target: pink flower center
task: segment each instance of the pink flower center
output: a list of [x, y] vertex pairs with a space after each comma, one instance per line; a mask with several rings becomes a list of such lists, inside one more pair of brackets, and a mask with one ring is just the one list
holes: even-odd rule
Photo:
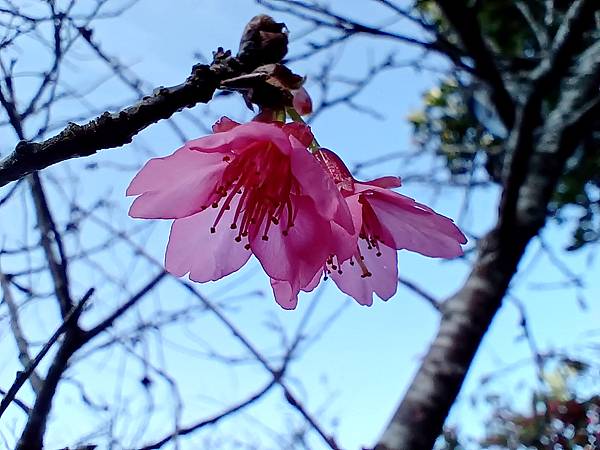
[[[216, 187], [212, 197], [213, 201], [211, 207], [220, 209], [210, 231], [214, 233], [225, 212], [231, 209], [231, 203], [237, 203], [230, 228], [239, 230], [235, 240], [240, 242], [250, 234], [257, 235], [262, 231], [262, 239], [267, 241], [270, 227], [284, 222], [286, 227], [281, 234], [286, 235], [294, 223], [295, 213], [294, 206], [291, 200], [291, 194], [300, 193], [298, 184], [292, 175], [289, 159], [270, 143], [257, 142], [240, 154], [222, 157], [229, 164], [224, 172], [221, 184]], [[245, 248], [250, 248], [248, 243]]]

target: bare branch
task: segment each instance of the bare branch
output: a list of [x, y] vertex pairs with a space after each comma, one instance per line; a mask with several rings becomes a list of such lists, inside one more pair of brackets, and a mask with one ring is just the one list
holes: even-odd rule
[[91, 329], [84, 333], [84, 340], [89, 341], [102, 332], [111, 326], [112, 326], [113, 322], [119, 318], [128, 310], [144, 297], [162, 281], [168, 273], [163, 270], [154, 277], [147, 283], [134, 295], [127, 301], [113, 312], [113, 313]]
[[[541, 135], [534, 138], [534, 129], [522, 124], [532, 118], [524, 114], [519, 115], [517, 129], [521, 136], [508, 140], [509, 151], [513, 154], [530, 154], [525, 167], [513, 163], [503, 195], [496, 227], [480, 242], [479, 254], [465, 285], [444, 303], [442, 319], [438, 333], [411, 385], [376, 447], [377, 450], [430, 450], [441, 431], [444, 420], [462, 385], [469, 367], [484, 335], [498, 310], [527, 245], [545, 223], [548, 204], [568, 159], [572, 155], [593, 122], [589, 111], [597, 111], [598, 102], [589, 103], [590, 95], [600, 87], [600, 60], [595, 43], [578, 59], [554, 109], [545, 122]], [[541, 102], [530, 102], [531, 113], [536, 117], [540, 116]]]
[[[19, 372], [14, 383], [9, 389], [0, 403], [0, 417], [1, 417], [15, 397], [22, 385], [29, 379], [34, 376], [36, 368], [51, 348], [57, 341], [60, 337], [72, 324], [78, 318], [87, 302], [92, 296], [94, 289], [90, 288], [66, 316], [62, 323], [44, 345], [34, 359], [30, 361], [23, 371]], [[45, 386], [45, 382], [36, 390], [37, 396], [42, 395]]]
[[419, 286], [413, 282], [402, 277], [397, 281], [403, 286], [409, 289], [418, 295], [429, 303], [436, 311], [441, 312], [442, 310], [442, 306], [438, 300], [430, 294], [428, 293]]
[[[57, 228], [51, 212], [41, 180], [38, 174], [34, 173], [28, 178], [34, 202], [42, 244], [47, 262], [52, 276], [56, 298], [59, 304], [61, 313], [64, 318], [73, 307], [69, 286], [68, 267], [68, 259], [66, 255], [61, 235]], [[56, 255], [55, 248], [59, 251]]]
[[251, 405], [268, 393], [276, 384], [276, 380], [272, 379], [267, 385], [247, 399], [225, 410], [217, 415], [194, 424], [177, 430], [169, 435], [158, 441], [140, 448], [139, 450], [155, 450], [161, 448], [172, 440], [179, 436], [184, 436], [195, 432], [207, 426], [216, 424], [223, 419]]
[[[9, 313], [9, 320], [11, 328], [19, 353], [19, 360], [24, 368], [32, 365], [32, 360], [29, 354], [29, 343], [26, 339], [20, 323], [18, 308], [10, 288], [10, 284], [5, 274], [0, 271], [0, 282], [3, 294], [4, 301], [7, 305]], [[33, 391], [37, 393], [40, 391], [43, 381], [38, 374], [32, 371], [29, 377]], [[1, 403], [0, 406], [0, 417], [3, 411]]]
[[216, 51], [211, 65], [196, 65], [185, 82], [176, 86], [157, 88], [151, 96], [144, 97], [141, 101], [116, 113], [107, 112], [83, 125], [71, 124], [58, 135], [39, 143], [25, 141], [21, 123], [21, 118], [12, 101], [0, 91], [0, 102], [7, 110], [11, 123], [21, 140], [12, 153], [0, 162], [0, 187], [27, 174], [65, 160], [94, 154], [99, 150], [118, 147], [131, 142], [132, 138], [143, 129], [160, 120], [169, 118], [178, 111], [209, 101], [222, 82], [252, 71], [260, 64], [267, 62], [278, 62], [282, 55], [272, 53], [272, 48], [249, 46], [242, 48], [236, 57], [220, 48]]

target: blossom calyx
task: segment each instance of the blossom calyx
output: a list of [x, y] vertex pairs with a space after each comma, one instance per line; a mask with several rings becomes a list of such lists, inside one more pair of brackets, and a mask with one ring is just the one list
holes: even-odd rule
[[304, 81], [303, 77], [293, 73], [289, 68], [282, 64], [268, 64], [256, 68], [253, 72], [225, 80], [221, 82], [221, 88], [241, 92], [247, 104], [250, 105], [253, 103], [258, 105], [262, 108], [269, 108], [277, 110], [281, 110], [288, 106], [292, 106], [293, 102], [293, 96], [292, 91], [300, 89]]

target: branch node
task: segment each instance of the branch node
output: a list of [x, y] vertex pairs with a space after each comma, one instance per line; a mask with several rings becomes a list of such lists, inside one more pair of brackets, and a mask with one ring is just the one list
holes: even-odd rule
[[15, 152], [20, 156], [26, 156], [34, 153], [40, 148], [40, 144], [32, 142], [26, 140], [22, 140], [17, 143], [15, 148]]

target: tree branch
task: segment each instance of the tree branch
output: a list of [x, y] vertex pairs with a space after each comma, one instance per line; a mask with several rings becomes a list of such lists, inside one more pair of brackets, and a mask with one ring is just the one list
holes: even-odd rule
[[73, 303], [71, 298], [68, 271], [68, 259], [66, 256], [61, 234], [57, 228], [49, 206], [47, 198], [40, 178], [37, 173], [33, 173], [28, 178], [34, 203], [41, 243], [44, 253], [52, 278], [56, 298], [59, 304], [61, 314], [64, 319], [68, 313], [73, 307]]
[[[571, 71], [573, 75], [566, 81], [555, 108], [540, 128], [528, 130], [529, 136], [521, 139], [510, 139], [507, 145], [510, 153], [531, 152], [528, 164], [522, 177], [508, 177], [515, 185], [506, 186], [505, 190], [516, 192], [515, 202], [501, 202], [498, 224], [481, 242], [478, 258], [464, 286], [442, 306], [443, 315], [438, 333], [412, 383], [375, 449], [380, 450], [431, 450], [449, 411], [456, 398], [483, 337], [498, 310], [527, 245], [545, 223], [548, 204], [567, 161], [597, 118], [598, 102], [588, 100], [596, 95], [600, 84], [600, 60], [594, 44], [582, 54]], [[532, 145], [534, 149], [518, 148], [525, 145]], [[526, 128], [519, 126], [525, 134]], [[522, 113], [519, 120], [524, 120]]]
[[98, 324], [89, 330], [84, 332], [84, 339], [86, 342], [92, 339], [108, 328], [129, 309], [133, 306], [162, 281], [168, 274], [167, 272], [163, 270], [154, 277], [126, 302]]
[[580, 41], [584, 23], [589, 20], [593, 16], [594, 10], [598, 8], [597, 3], [592, 0], [576, 0], [571, 5], [567, 12], [564, 20], [561, 24], [556, 34], [549, 53], [547, 57], [542, 60], [534, 72], [531, 77], [536, 81], [535, 88], [539, 90], [543, 90], [547, 88], [547, 84], [554, 80], [569, 67], [576, 45]]
[[[204, 305], [207, 310], [211, 311], [228, 330], [271, 376], [274, 381], [282, 388], [285, 397], [289, 404], [295, 408], [305, 419], [314, 430], [332, 450], [339, 449], [333, 438], [324, 431], [319, 424], [308, 412], [299, 400], [297, 400], [282, 378], [287, 366], [289, 359], [285, 359], [283, 364], [278, 368], [274, 368], [267, 359], [253, 344], [227, 317], [216, 305], [198, 291], [196, 287], [182, 279], [173, 277], [178, 284]], [[128, 237], [114, 228], [112, 225], [96, 217], [96, 222], [100, 224], [116, 235], [128, 241], [138, 254], [143, 257], [157, 267], [162, 269], [163, 265], [147, 253], [145, 249], [130, 241]]]
[[[31, 366], [32, 360], [29, 354], [29, 343], [26, 338], [21, 326], [17, 305], [14, 299], [11, 291], [9, 282], [6, 275], [0, 271], [0, 283], [2, 290], [4, 301], [8, 308], [10, 327], [19, 352], [19, 360], [23, 367]], [[39, 392], [43, 382], [37, 373], [32, 371], [29, 376], [32, 388], [35, 393]], [[6, 397], [0, 402], [0, 418], [5, 407], [3, 407]]]
[[[54, 344], [64, 332], [79, 316], [88, 300], [90, 299], [95, 289], [90, 288], [81, 299], [66, 316], [62, 323], [55, 332], [48, 340], [34, 359], [30, 361], [23, 371], [18, 372], [17, 376], [14, 383], [4, 395], [4, 397], [0, 403], [0, 418], [13, 400], [21, 387], [30, 377], [34, 376], [34, 372], [36, 368]], [[46, 384], [40, 381], [39, 389], [36, 390], [36, 394], [40, 395]]]
[[435, 0], [459, 37], [468, 55], [474, 61], [477, 75], [490, 86], [492, 99], [497, 109], [499, 115], [506, 129], [511, 129], [515, 119], [515, 107], [514, 102], [506, 87], [503, 79], [491, 52], [484, 40], [480, 25], [475, 13], [464, 1], [448, 0]]
[[272, 379], [267, 385], [244, 401], [239, 403], [232, 407], [227, 409], [219, 414], [184, 428], [177, 430], [160, 440], [154, 443], [140, 448], [139, 450], [155, 450], [161, 448], [176, 437], [188, 435], [207, 426], [216, 424], [221, 420], [243, 409], [252, 404], [269, 392], [276, 384], [276, 380]]
[[[91, 288], [82, 298], [73, 311], [63, 322], [61, 326], [53, 336], [54, 341], [64, 332], [64, 339], [59, 347], [45, 378], [42, 388], [37, 396], [24, 429], [15, 450], [38, 450], [43, 448], [43, 438], [45, 431], [48, 417], [56, 390], [72, 355], [81, 347], [81, 330], [76, 324], [86, 302], [94, 292]], [[47, 352], [51, 344], [41, 350]], [[43, 353], [39, 359], [43, 358]]]
[[134, 105], [112, 114], [107, 112], [83, 125], [71, 124], [59, 134], [40, 143], [20, 141], [13, 153], [0, 162], [0, 187], [16, 180], [32, 172], [68, 159], [91, 155], [102, 149], [115, 148], [129, 143], [135, 135], [150, 125], [162, 119], [166, 119], [182, 108], [191, 107], [200, 102], [206, 103], [210, 100], [220, 81], [219, 71], [205, 65], [194, 66], [192, 74], [184, 83], [174, 87], [157, 89], [152, 96], [146, 97]]
[[[34, 171], [43, 169], [56, 163], [73, 158], [91, 155], [102, 149], [119, 147], [131, 142], [133, 137], [151, 124], [170, 117], [175, 113], [183, 109], [192, 107], [199, 103], [207, 103], [223, 81], [250, 72], [260, 65], [279, 62], [287, 51], [287, 35], [279, 31], [280, 39], [262, 42], [260, 35], [263, 26], [273, 32], [274, 27], [283, 28], [283, 24], [277, 24], [269, 18], [270, 22], [256, 22], [256, 18], [249, 25], [253, 24], [253, 28], [245, 32], [240, 50], [234, 58], [231, 53], [220, 48], [214, 54], [212, 65], [196, 65], [185, 82], [176, 86], [156, 88], [152, 95], [145, 97], [136, 104], [115, 113], [106, 112], [84, 125], [72, 123], [57, 135], [39, 143], [25, 141], [22, 129], [16, 131], [21, 140], [12, 153], [0, 162], [0, 187], [18, 179]], [[0, 92], [0, 102], [7, 111], [13, 127], [21, 121], [12, 101]]]
[[399, 278], [398, 280], [399, 284], [409, 289], [418, 295], [429, 303], [436, 311], [441, 312], [442, 308], [438, 300], [415, 283], [411, 281], [404, 278]]

